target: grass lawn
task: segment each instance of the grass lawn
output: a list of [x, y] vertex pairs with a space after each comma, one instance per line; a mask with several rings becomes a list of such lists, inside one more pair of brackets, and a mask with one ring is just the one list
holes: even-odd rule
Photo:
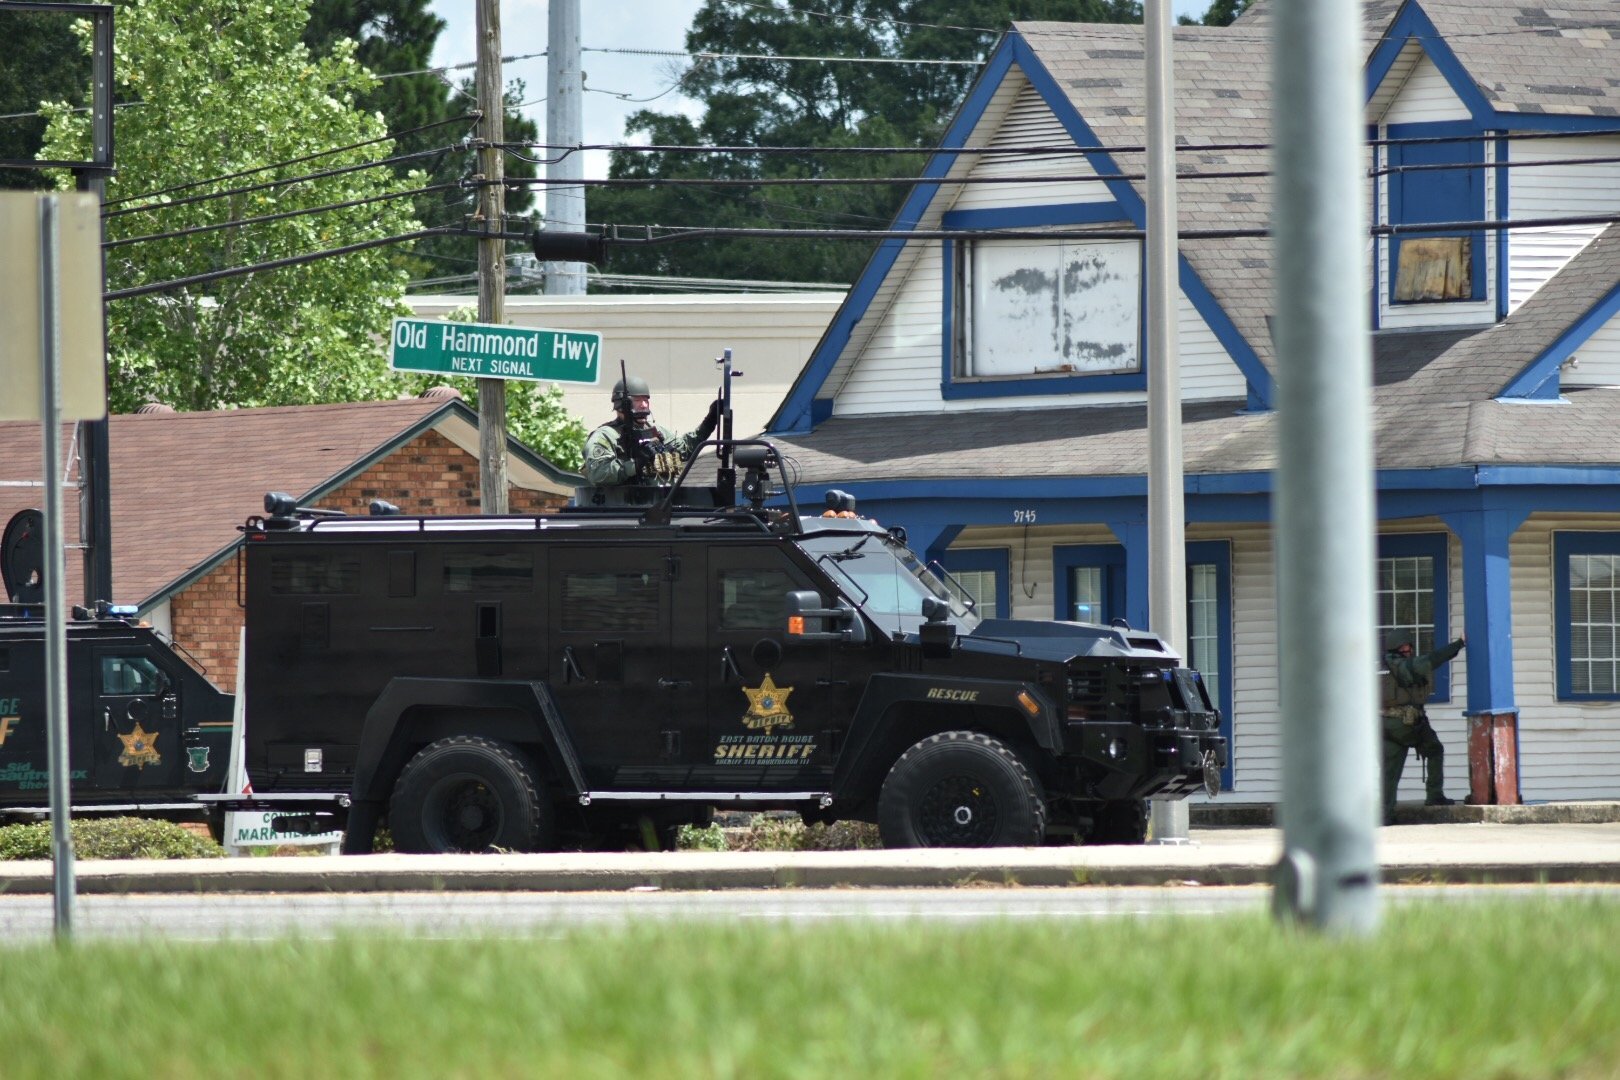
[[575, 929], [525, 939], [432, 941], [379, 937], [323, 942], [29, 946], [0, 951], [0, 1076], [20, 1077], [591, 1077], [595, 1076], [770, 1077], [1104, 1076], [1109, 1077], [1609, 1077], [1620, 1075], [1620, 903], [1575, 899], [1561, 901], [1461, 903], [1386, 910], [1384, 929], [1369, 942], [1329, 941], [1282, 929], [1260, 916], [981, 923], [649, 924], [626, 929]]

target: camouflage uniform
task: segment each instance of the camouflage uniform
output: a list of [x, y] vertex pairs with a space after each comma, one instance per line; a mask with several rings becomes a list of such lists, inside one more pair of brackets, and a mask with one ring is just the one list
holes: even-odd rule
[[1443, 748], [1426, 715], [1424, 704], [1432, 692], [1432, 672], [1458, 655], [1465, 645], [1461, 639], [1424, 656], [1401, 657], [1397, 650], [1403, 645], [1412, 645], [1410, 635], [1392, 635], [1387, 644], [1386, 667], [1380, 678], [1383, 743], [1383, 799], [1384, 819], [1387, 824], [1393, 817], [1397, 790], [1409, 749], [1415, 748], [1425, 767], [1426, 804], [1431, 805], [1450, 805], [1443, 791]]
[[712, 414], [690, 433], [674, 437], [656, 424], [635, 425], [622, 417], [596, 428], [586, 439], [583, 472], [588, 484], [599, 487], [626, 484], [672, 484], [677, 478], [686, 460], [714, 429], [715, 423]]

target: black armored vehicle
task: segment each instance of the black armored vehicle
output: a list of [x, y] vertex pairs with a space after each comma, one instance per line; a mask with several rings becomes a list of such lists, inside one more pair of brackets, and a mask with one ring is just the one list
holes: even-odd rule
[[718, 486], [581, 490], [574, 507], [545, 516], [408, 517], [376, 504], [370, 517], [340, 517], [274, 494], [245, 528], [247, 772], [258, 799], [333, 797], [329, 812], [347, 816], [346, 851], [371, 851], [376, 827], [386, 819], [397, 849], [426, 852], [612, 845], [652, 829], [667, 845], [680, 824], [704, 822], [714, 809], [796, 809], [809, 821], [875, 820], [887, 846], [1036, 845], [1051, 837], [1134, 844], [1145, 839], [1147, 798], [1176, 798], [1216, 782], [1227, 751], [1206, 686], [1156, 636], [1120, 626], [982, 618], [965, 592], [906, 548], [902, 533], [856, 515], [849, 496], [828, 492], [826, 511], [802, 512], [771, 444], [720, 440]]
[[[135, 813], [188, 818], [206, 814], [198, 796], [224, 790], [232, 729], [233, 699], [202, 677], [154, 629], [101, 607], [77, 610], [66, 623], [68, 740], [71, 797], [73, 813]], [[48, 807], [44, 612], [39, 604], [0, 604], [0, 817], [42, 815]]]

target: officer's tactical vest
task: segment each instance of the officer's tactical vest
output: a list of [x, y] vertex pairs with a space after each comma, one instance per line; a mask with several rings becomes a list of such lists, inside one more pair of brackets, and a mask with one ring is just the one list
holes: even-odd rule
[[1415, 724], [1422, 713], [1422, 708], [1430, 694], [1431, 680], [1427, 678], [1419, 678], [1408, 684], [1404, 685], [1397, 681], [1392, 671], [1387, 666], [1380, 674], [1381, 705], [1384, 712], [1391, 715], [1397, 714], [1408, 724]]

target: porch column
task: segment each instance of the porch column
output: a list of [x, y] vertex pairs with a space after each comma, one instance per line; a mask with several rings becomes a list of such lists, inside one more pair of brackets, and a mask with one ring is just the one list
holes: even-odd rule
[[913, 519], [904, 522], [907, 533], [907, 546], [926, 562], [942, 559], [945, 552], [963, 528], [962, 524]]
[[1514, 693], [1509, 540], [1529, 512], [1515, 509], [1484, 508], [1441, 515], [1443, 521], [1460, 538], [1463, 555], [1465, 634], [1467, 641], [1467, 700], [1470, 803], [1516, 804], [1520, 802], [1517, 757], [1517, 710]]
[[1127, 519], [1107, 522], [1108, 527], [1115, 535], [1125, 549], [1125, 617], [1133, 629], [1141, 630], [1150, 629], [1150, 590], [1148, 533], [1146, 520]]

